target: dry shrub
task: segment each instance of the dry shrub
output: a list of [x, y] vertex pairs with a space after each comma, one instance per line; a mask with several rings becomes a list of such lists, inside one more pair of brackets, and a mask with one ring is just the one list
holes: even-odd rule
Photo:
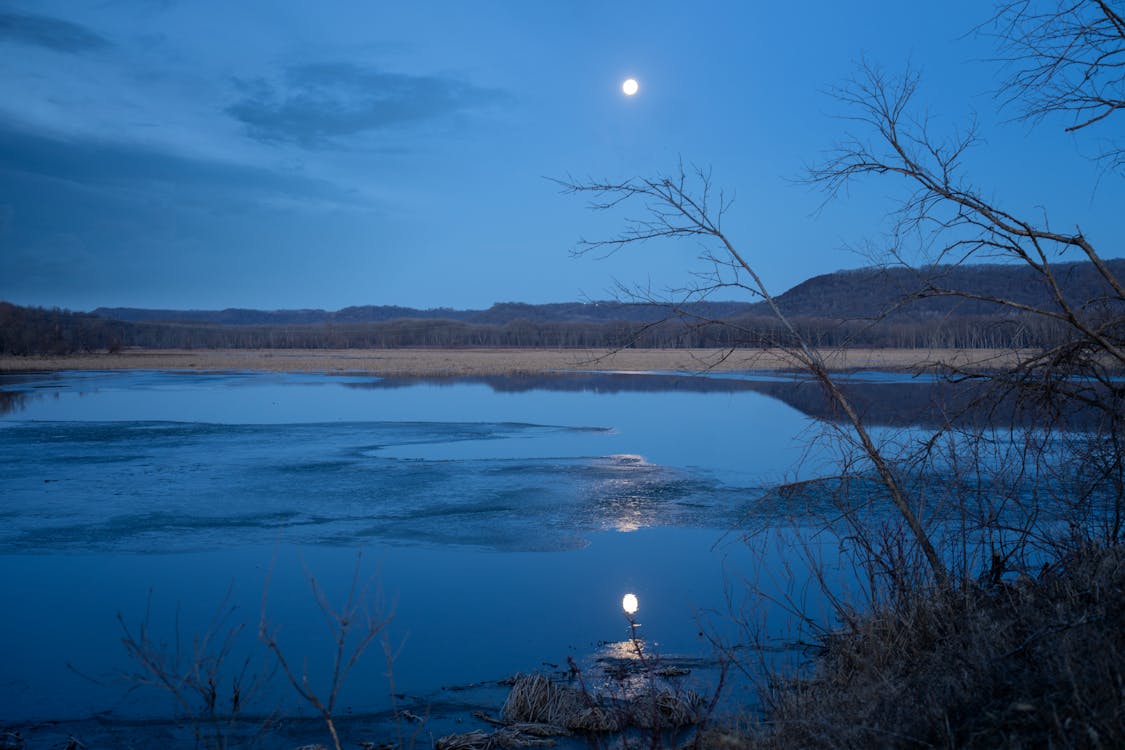
[[525, 730], [526, 727], [535, 727], [544, 725], [512, 725], [491, 733], [475, 730], [467, 733], [447, 735], [438, 739], [434, 744], [435, 750], [521, 750], [525, 748], [554, 746], [556, 741], [547, 736], [537, 735]]
[[633, 726], [648, 730], [674, 729], [696, 725], [703, 720], [707, 707], [706, 701], [696, 693], [690, 691], [679, 693], [668, 690], [658, 690], [650, 695], [642, 695], [631, 701], [630, 722]]
[[585, 697], [578, 691], [556, 683], [543, 674], [517, 675], [502, 710], [501, 714], [504, 720], [514, 722], [530, 722], [552, 724], [561, 724], [563, 720], [587, 704]]
[[619, 731], [625, 727], [619, 710], [601, 705], [592, 697], [579, 689], [558, 683], [543, 675], [533, 674], [518, 676], [502, 709], [502, 717], [506, 722], [546, 724], [561, 727], [571, 731], [603, 733]]
[[557, 725], [531, 722], [513, 723], [507, 727], [523, 734], [535, 737], [552, 737], [569, 735], [570, 731]]
[[470, 732], [447, 735], [436, 740], [434, 744], [435, 750], [487, 750], [489, 746], [490, 734], [480, 730], [474, 730]]
[[534, 674], [518, 676], [500, 714], [510, 729], [519, 729], [523, 735], [561, 735], [568, 731], [600, 734], [620, 732], [630, 728], [655, 731], [672, 730], [697, 725], [703, 721], [707, 713], [707, 701], [694, 692], [663, 689], [651, 684], [649, 689], [629, 698], [604, 696], [559, 683], [544, 675]]
[[764, 730], [746, 744], [765, 748], [958, 747], [1125, 747], [1125, 548], [1086, 548], [1066, 555], [1034, 579], [1026, 577], [989, 586], [973, 585], [905, 596], [859, 620], [851, 630], [825, 638], [811, 675], [802, 679], [775, 680], [766, 693]]

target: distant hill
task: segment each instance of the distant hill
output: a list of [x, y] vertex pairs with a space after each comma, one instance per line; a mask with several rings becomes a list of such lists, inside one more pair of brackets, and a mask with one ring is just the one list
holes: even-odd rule
[[[661, 305], [606, 301], [541, 304], [502, 302], [484, 310], [418, 309], [396, 306], [358, 306], [335, 310], [190, 310], [99, 308], [90, 314], [22, 307], [0, 302], [0, 353], [23, 354], [92, 351], [120, 348], [257, 348], [540, 347], [564, 348], [777, 346], [792, 343], [792, 337], [762, 301], [695, 302], [676, 308]], [[867, 268], [815, 276], [778, 296], [777, 303], [804, 338], [820, 346], [925, 347], [1032, 347], [1058, 344], [1071, 334], [1063, 323], [974, 297], [1002, 297], [1030, 307], [1055, 308], [1053, 293], [1031, 268], [1009, 265], [936, 266], [921, 272], [899, 268]], [[1125, 314], [1125, 301], [1115, 295], [1090, 262], [1055, 265], [1063, 295], [1095, 319], [1110, 312], [1119, 322]], [[1125, 260], [1109, 260], [1110, 271], [1125, 280]], [[943, 288], [959, 289], [963, 296], [941, 296]]]
[[[397, 306], [356, 306], [334, 311], [300, 309], [266, 311], [233, 308], [215, 311], [130, 308], [97, 308], [91, 314], [107, 319], [131, 322], [197, 323], [224, 325], [284, 325], [368, 323], [398, 320], [442, 320], [481, 324], [502, 325], [519, 320], [534, 322], [581, 322], [616, 321], [655, 322], [668, 317], [668, 309], [657, 305], [611, 301], [582, 303], [576, 302], [539, 304], [511, 302], [498, 303], [485, 310], [460, 310], [448, 308], [419, 309]], [[689, 314], [709, 319], [725, 319], [753, 312], [756, 305], [742, 302], [696, 302], [683, 306]]]
[[[818, 317], [840, 319], [874, 318], [894, 309], [893, 317], [919, 319], [941, 316], [984, 316], [1010, 313], [1009, 309], [988, 302], [957, 297], [926, 297], [898, 307], [903, 300], [929, 287], [954, 289], [970, 294], [1005, 298], [1021, 304], [1050, 308], [1054, 301], [1041, 275], [1025, 265], [959, 265], [930, 267], [922, 273], [911, 269], [872, 267], [838, 272], [812, 277], [777, 297], [779, 306], [785, 314], [798, 317]], [[1079, 305], [1101, 301], [1112, 291], [1091, 262], [1058, 264], [1053, 267], [1067, 298]], [[1111, 259], [1105, 263], [1119, 279], [1125, 279], [1125, 259]], [[765, 313], [760, 302], [753, 312]]]
[[376, 322], [396, 319], [427, 318], [459, 319], [466, 311], [444, 310], [422, 310], [393, 306], [366, 306], [345, 308], [336, 312], [314, 309], [277, 310], [267, 311], [251, 309], [231, 308], [220, 310], [187, 310], [128, 308], [96, 308], [91, 314], [108, 319], [132, 322], [198, 323], [221, 325], [296, 325], [319, 324], [331, 322]]
[[[988, 302], [957, 297], [930, 296], [898, 306], [903, 300], [931, 286], [955, 289], [972, 294], [998, 296], [1026, 305], [1049, 307], [1053, 302], [1041, 276], [1026, 266], [1000, 265], [933, 266], [923, 274], [911, 269], [869, 267], [814, 276], [776, 297], [779, 307], [788, 316], [842, 320], [874, 318], [893, 310], [892, 317], [902, 319], [1009, 314], [1009, 310]], [[96, 308], [91, 314], [106, 319], [131, 322], [198, 323], [221, 325], [291, 325], [369, 323], [397, 320], [443, 320], [477, 324], [504, 325], [517, 321], [566, 323], [624, 321], [643, 323], [659, 321], [669, 316], [668, 306], [612, 301], [536, 304], [502, 302], [484, 310], [420, 309], [397, 306], [354, 306], [335, 311], [301, 309], [267, 311], [233, 308], [222, 310], [180, 310], [129, 308]], [[1110, 290], [1091, 263], [1071, 263], [1054, 266], [1067, 297], [1083, 303], [1103, 298]], [[677, 309], [690, 317], [707, 320], [727, 320], [746, 316], [771, 315], [765, 302], [709, 301], [689, 303]], [[1125, 258], [1106, 261], [1118, 278], [1125, 278]]]

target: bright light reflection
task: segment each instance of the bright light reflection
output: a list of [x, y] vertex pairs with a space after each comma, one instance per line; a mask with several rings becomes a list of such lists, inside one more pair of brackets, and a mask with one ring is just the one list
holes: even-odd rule
[[619, 532], [628, 533], [650, 525], [651, 510], [644, 507], [644, 475], [635, 476], [635, 470], [651, 468], [642, 455], [634, 454], [615, 454], [608, 457], [613, 461], [613, 467], [623, 474], [605, 482], [605, 491], [616, 499], [610, 512], [616, 517], [608, 520], [607, 524]]
[[632, 593], [626, 593], [622, 600], [622, 607], [626, 614], [631, 615], [635, 614], [637, 612], [639, 605], [638, 599], [636, 595]]

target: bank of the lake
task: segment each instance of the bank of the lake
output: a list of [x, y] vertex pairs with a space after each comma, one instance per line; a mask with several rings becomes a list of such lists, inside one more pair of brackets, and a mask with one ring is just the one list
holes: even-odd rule
[[[626, 349], [622, 350], [499, 348], [459, 349], [409, 349], [367, 350], [240, 350], [125, 350], [120, 352], [48, 356], [22, 356], [0, 355], [0, 372], [151, 369], [156, 370], [245, 371], [344, 373], [401, 376], [536, 374], [562, 370], [581, 371], [673, 371], [682, 372], [796, 369], [794, 359], [780, 349]], [[914, 371], [939, 369], [946, 366], [1000, 368], [1011, 366], [1029, 354], [1020, 350], [972, 349], [870, 349], [852, 348], [823, 351], [828, 366], [835, 371], [862, 370]]]

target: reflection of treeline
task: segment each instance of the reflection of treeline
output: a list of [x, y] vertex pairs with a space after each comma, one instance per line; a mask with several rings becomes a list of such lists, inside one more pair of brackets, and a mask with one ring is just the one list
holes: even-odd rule
[[[705, 376], [701, 375], [609, 372], [569, 372], [561, 373], [465, 376], [387, 377], [346, 384], [348, 388], [378, 390], [413, 387], [421, 383], [438, 386], [459, 383], [483, 384], [500, 393], [519, 393], [532, 391], [614, 393], [660, 392], [697, 393], [759, 393], [779, 401], [817, 420], [841, 423], [845, 417], [815, 380], [788, 374], [755, 378]], [[942, 428], [953, 424], [1032, 425], [1044, 416], [1044, 404], [1016, 399], [1013, 394], [995, 394], [976, 380], [915, 379], [890, 382], [853, 379], [841, 375], [836, 380], [862, 418], [871, 426]], [[1091, 381], [1072, 398], [1059, 394], [1060, 401], [1050, 418], [1071, 430], [1088, 430], [1096, 428], [1100, 414], [1088, 402], [1106, 396], [1105, 387]]]
[[[0, 354], [59, 354], [89, 351], [113, 351], [124, 346], [145, 348], [328, 349], [421, 347], [670, 348], [719, 347], [767, 347], [792, 344], [791, 338], [773, 318], [754, 316], [704, 322], [674, 317], [659, 322], [615, 321], [533, 321], [520, 318], [503, 324], [484, 324], [442, 319], [404, 319], [352, 324], [242, 325], [111, 321], [88, 314], [26, 308], [0, 303]], [[800, 317], [790, 320], [805, 339], [825, 347], [850, 345], [895, 348], [955, 347], [960, 348], [1044, 347], [1061, 343], [1064, 330], [1058, 323], [1038, 317], [965, 316], [935, 320], [844, 321], [821, 317]]]
[[0, 390], [0, 415], [6, 414], [19, 411], [25, 408], [29, 400], [28, 394], [17, 391], [10, 391]]

